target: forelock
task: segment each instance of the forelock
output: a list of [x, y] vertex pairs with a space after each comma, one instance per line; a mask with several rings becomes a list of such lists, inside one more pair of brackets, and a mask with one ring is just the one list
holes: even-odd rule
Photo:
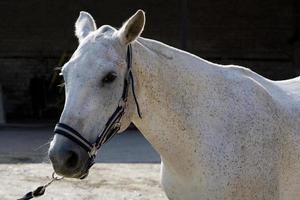
[[98, 30], [102, 33], [112, 33], [116, 31], [116, 29], [108, 25], [105, 25], [101, 26]]
[[116, 30], [116, 29], [108, 25], [104, 25], [102, 26], [98, 29], [95, 32], [96, 36], [99, 37], [103, 36], [104, 37], [111, 37]]

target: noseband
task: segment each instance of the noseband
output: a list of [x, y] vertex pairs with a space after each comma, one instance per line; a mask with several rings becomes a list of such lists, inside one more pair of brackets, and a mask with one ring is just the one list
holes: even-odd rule
[[132, 68], [132, 48], [129, 43], [127, 50], [127, 60], [126, 58], [127, 66], [127, 70], [125, 75], [123, 91], [121, 98], [120, 98], [118, 106], [106, 123], [104, 128], [102, 132], [98, 136], [95, 142], [91, 143], [86, 139], [78, 132], [74, 129], [66, 124], [60, 123], [57, 124], [54, 130], [55, 134], [63, 135], [79, 145], [80, 146], [87, 151], [90, 159], [87, 167], [87, 171], [95, 162], [96, 153], [98, 149], [100, 149], [102, 145], [106, 143], [119, 131], [121, 126], [120, 122], [124, 114], [127, 107], [128, 93], [130, 85], [131, 85], [133, 95], [139, 117], [141, 118], [141, 114], [138, 102], [135, 94], [134, 83], [133, 75], [131, 70]]

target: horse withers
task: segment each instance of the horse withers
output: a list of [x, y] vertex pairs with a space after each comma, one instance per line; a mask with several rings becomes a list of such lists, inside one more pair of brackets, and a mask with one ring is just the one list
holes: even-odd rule
[[[299, 200], [300, 187], [300, 77], [283, 81], [271, 81], [241, 66], [214, 64], [189, 53], [169, 46], [157, 41], [140, 37], [145, 23], [144, 11], [139, 10], [123, 24], [119, 30], [107, 25], [97, 28], [94, 20], [90, 14], [82, 11], [75, 25], [79, 46], [69, 61], [61, 69], [65, 81], [66, 97], [65, 105], [59, 121], [79, 134], [72, 135], [73, 139], [56, 133], [48, 151], [55, 171], [59, 174], [68, 177], [81, 178], [86, 176], [95, 142], [99, 136], [108, 125], [120, 104], [120, 100], [124, 93], [124, 88], [128, 88], [128, 97], [122, 107], [124, 111], [118, 122], [118, 132], [123, 132], [132, 121], [161, 156], [161, 183], [169, 199], [176, 200], [263, 200], [267, 199], [278, 200]], [[125, 85], [128, 78], [128, 46], [132, 48], [131, 80]], [[82, 145], [78, 145], [78, 140], [86, 141], [91, 148], [84, 149]], [[142, 118], [138, 115], [136, 101], [139, 103]], [[70, 131], [67, 136], [74, 133]]]

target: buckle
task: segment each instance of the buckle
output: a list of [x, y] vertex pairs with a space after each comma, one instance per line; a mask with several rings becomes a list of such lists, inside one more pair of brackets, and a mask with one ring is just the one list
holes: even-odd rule
[[90, 158], [92, 158], [96, 156], [98, 148], [97, 150], [97, 148], [96, 143], [95, 145], [94, 143], [92, 148], [88, 153]]
[[113, 129], [119, 129], [121, 127], [121, 123], [120, 122], [116, 122], [113, 126]]
[[123, 107], [123, 108], [127, 107], [127, 99], [124, 100], [122, 99], [121, 98], [118, 104], [119, 107]]

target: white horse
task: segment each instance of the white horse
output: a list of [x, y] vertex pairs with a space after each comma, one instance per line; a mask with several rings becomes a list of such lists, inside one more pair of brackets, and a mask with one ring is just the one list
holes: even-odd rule
[[[136, 126], [159, 153], [161, 157], [161, 183], [169, 199], [179, 200], [297, 200], [300, 195], [300, 77], [283, 81], [271, 81], [245, 68], [232, 65], [222, 65], [211, 63], [196, 56], [156, 41], [139, 37], [144, 28], [145, 20], [144, 12], [139, 10], [118, 30], [106, 25], [97, 29], [93, 18], [87, 12], [81, 12], [76, 24], [76, 35], [79, 39], [79, 46], [69, 61], [62, 69], [66, 90], [66, 99], [60, 122], [70, 125], [90, 141], [94, 140], [116, 108], [122, 93], [126, 68], [126, 48], [131, 43], [133, 60], [132, 68], [137, 98], [141, 108], [142, 118], [138, 117], [131, 89], [129, 93], [128, 107], [121, 121], [121, 132], [125, 130], [132, 121]], [[53, 166], [57, 173], [69, 177], [79, 178], [84, 171], [88, 157], [87, 152], [64, 136], [55, 135], [50, 147], [49, 153]]]

